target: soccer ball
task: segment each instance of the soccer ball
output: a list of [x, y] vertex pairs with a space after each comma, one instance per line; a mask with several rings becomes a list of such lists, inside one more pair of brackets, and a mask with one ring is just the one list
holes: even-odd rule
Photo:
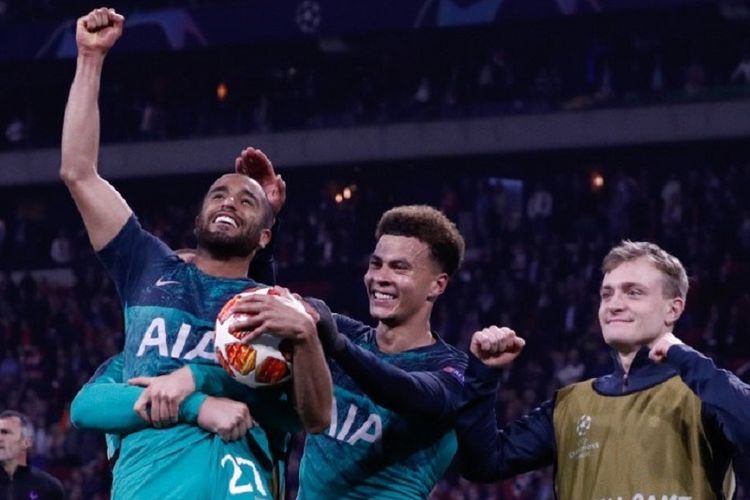
[[250, 294], [271, 295], [300, 311], [305, 311], [301, 302], [289, 294], [277, 288], [253, 288], [236, 295], [223, 306], [216, 319], [214, 339], [215, 354], [220, 365], [238, 382], [251, 387], [261, 387], [283, 383], [291, 378], [291, 368], [292, 348], [291, 341], [266, 333], [261, 334], [249, 345], [243, 344], [240, 340], [245, 331], [230, 333], [229, 329], [236, 321], [244, 319], [245, 314], [230, 314], [229, 309], [242, 298]]

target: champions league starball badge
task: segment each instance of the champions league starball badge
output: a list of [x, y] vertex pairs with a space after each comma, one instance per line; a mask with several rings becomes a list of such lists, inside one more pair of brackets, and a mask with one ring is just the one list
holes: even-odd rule
[[576, 431], [578, 436], [582, 437], [586, 435], [589, 431], [591, 427], [591, 417], [588, 415], [582, 415], [578, 420], [576, 426]]

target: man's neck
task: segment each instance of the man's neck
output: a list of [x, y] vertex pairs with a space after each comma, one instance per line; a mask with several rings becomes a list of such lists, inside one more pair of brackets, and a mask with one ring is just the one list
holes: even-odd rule
[[638, 351], [634, 349], [634, 351], [625, 352], [619, 351], [618, 355], [621, 365], [626, 376], [628, 375], [632, 364]]
[[389, 353], [397, 353], [426, 346], [435, 343], [435, 339], [431, 333], [429, 321], [425, 321], [416, 326], [411, 324], [393, 326], [389, 326], [381, 322], [378, 325], [376, 331], [376, 338], [378, 347], [382, 352]]
[[25, 460], [11, 459], [12, 460], [3, 461], [2, 466], [6, 473], [9, 477], [13, 477], [19, 465], [25, 465]]
[[222, 278], [230, 278], [234, 279], [247, 277], [250, 262], [254, 254], [246, 257], [235, 257], [224, 260], [217, 259], [204, 250], [199, 248], [192, 263], [196, 265], [202, 272], [211, 276]]

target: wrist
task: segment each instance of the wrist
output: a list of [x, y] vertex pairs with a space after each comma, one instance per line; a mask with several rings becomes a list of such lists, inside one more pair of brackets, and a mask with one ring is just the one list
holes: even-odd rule
[[181, 420], [187, 423], [197, 423], [201, 408], [208, 396], [202, 393], [193, 393], [184, 400], [180, 406], [179, 410], [180, 420]]
[[77, 63], [78, 67], [101, 67], [103, 63], [107, 52], [103, 52], [94, 50], [79, 49], [77, 59]]
[[319, 342], [316, 327], [312, 322], [308, 323], [306, 322], [296, 333], [293, 341], [297, 344], [307, 344]]
[[681, 363], [685, 358], [690, 356], [692, 353], [697, 352], [683, 343], [671, 344], [665, 352], [665, 360], [672, 363], [677, 364]]
[[295, 338], [295, 342], [300, 343], [308, 343], [317, 341], [317, 331], [313, 328], [304, 328], [299, 331], [297, 336]]
[[206, 378], [205, 374], [199, 368], [196, 364], [188, 363], [186, 367], [192, 377], [193, 382], [194, 386], [194, 391], [199, 392], [203, 392], [205, 388], [205, 384]]

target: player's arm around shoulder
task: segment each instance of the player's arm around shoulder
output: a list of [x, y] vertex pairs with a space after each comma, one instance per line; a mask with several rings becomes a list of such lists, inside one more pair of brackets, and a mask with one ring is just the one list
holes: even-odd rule
[[98, 174], [97, 167], [100, 131], [98, 101], [99, 90], [104, 59], [109, 50], [121, 36], [124, 18], [112, 9], [99, 8], [78, 19], [76, 27], [76, 39], [78, 54], [75, 76], [70, 91], [63, 124], [61, 168], [60, 175], [68, 188], [81, 214], [94, 249], [98, 251], [114, 238], [127, 221], [132, 211], [113, 187]]

